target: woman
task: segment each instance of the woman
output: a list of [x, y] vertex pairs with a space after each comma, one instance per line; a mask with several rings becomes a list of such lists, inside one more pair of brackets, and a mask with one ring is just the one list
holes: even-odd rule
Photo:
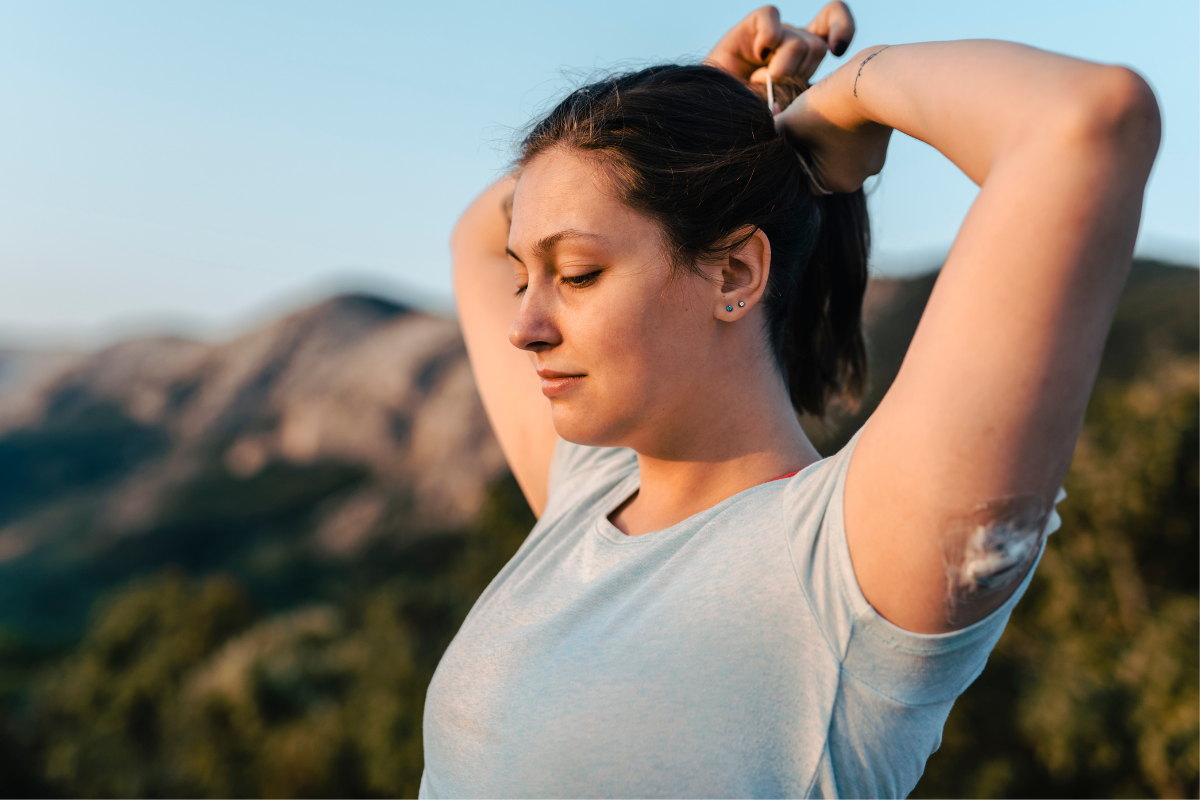
[[[849, 12], [834, 2], [804, 32], [780, 25], [775, 9], [761, 8], [728, 33], [703, 66], [664, 66], [612, 78], [575, 91], [524, 140], [515, 172], [485, 191], [460, 221], [452, 243], [460, 315], [480, 391], [506, 456], [540, 522], [475, 605], [437, 670], [426, 701], [424, 796], [904, 796], [919, 779], [954, 700], [978, 675], [1040, 558], [1117, 300], [1130, 265], [1143, 193], [1160, 137], [1156, 101], [1136, 74], [1007, 43], [984, 41], [912, 44], [865, 49], [773, 117], [759, 90], [809, 78], [828, 48], [840, 54], [854, 32]], [[982, 188], [948, 256], [898, 377], [867, 424], [839, 454], [821, 460], [797, 422], [797, 410], [820, 414], [830, 399], [860, 390], [865, 369], [860, 321], [868, 242], [862, 181], [880, 170], [893, 128], [932, 144]]]

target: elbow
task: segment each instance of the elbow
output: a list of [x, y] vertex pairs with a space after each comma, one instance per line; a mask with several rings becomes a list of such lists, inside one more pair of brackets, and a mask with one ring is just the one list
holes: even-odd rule
[[467, 230], [466, 219], [469, 213], [468, 209], [456, 222], [451, 232], [448, 242], [447, 242], [452, 258], [458, 255], [458, 251], [462, 248], [465, 240], [469, 238], [469, 231]]
[[1109, 139], [1144, 156], [1148, 161], [1152, 161], [1157, 153], [1161, 138], [1161, 112], [1154, 92], [1144, 78], [1134, 71], [1123, 67], [1109, 67], [1104, 78], [1103, 96], [1106, 109], [1100, 113], [1101, 124]]
[[450, 254], [452, 279], [457, 280], [462, 269], [463, 262], [469, 260], [469, 253], [472, 248], [478, 249], [479, 232], [477, 222], [472, 216], [470, 208], [457, 221], [451, 233], [448, 243]]
[[1161, 138], [1161, 116], [1158, 102], [1149, 84], [1136, 72], [1127, 67], [1096, 67], [1084, 85], [1067, 117], [1067, 134], [1077, 142], [1101, 146], [1118, 156], [1124, 163], [1148, 173], [1157, 153]]
[[459, 273], [462, 262], [494, 257], [507, 261], [506, 247], [511, 216], [511, 198], [515, 181], [510, 177], [501, 180], [485, 190], [464, 212], [455, 225], [451, 234], [449, 244], [454, 274]]

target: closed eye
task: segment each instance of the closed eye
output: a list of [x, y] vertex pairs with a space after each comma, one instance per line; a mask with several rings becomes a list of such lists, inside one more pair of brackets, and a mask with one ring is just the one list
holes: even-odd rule
[[588, 286], [595, 282], [602, 270], [598, 270], [588, 274], [577, 276], [562, 276], [561, 283], [579, 288]]

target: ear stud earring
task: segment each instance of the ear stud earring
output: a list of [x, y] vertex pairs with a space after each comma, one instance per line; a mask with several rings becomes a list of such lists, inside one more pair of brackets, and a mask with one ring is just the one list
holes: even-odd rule
[[733, 311], [733, 307], [731, 305], [727, 305], [726, 309], [728, 313]]
[[745, 302], [743, 301], [739, 301], [738, 305], [739, 307], [743, 307], [745, 306]]

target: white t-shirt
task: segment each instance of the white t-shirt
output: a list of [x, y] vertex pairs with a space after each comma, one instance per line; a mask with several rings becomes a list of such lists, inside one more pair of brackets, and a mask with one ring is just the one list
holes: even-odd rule
[[[669, 528], [631, 538], [614, 527], [607, 518], [640, 485], [636, 455], [628, 449], [586, 447], [560, 442], [552, 462], [548, 506], [525, 542], [478, 600], [445, 654], [429, 687], [424, 714], [425, 767], [420, 797], [902, 797], [914, 789], [954, 701], [978, 676], [1033, 573], [1032, 568], [1012, 597], [986, 619], [953, 634], [925, 635], [908, 632], [884, 620], [864, 599], [852, 570], [843, 521], [843, 486], [857, 435], [841, 452], [787, 478], [752, 487]], [[1054, 512], [1047, 530], [1060, 525]]]

